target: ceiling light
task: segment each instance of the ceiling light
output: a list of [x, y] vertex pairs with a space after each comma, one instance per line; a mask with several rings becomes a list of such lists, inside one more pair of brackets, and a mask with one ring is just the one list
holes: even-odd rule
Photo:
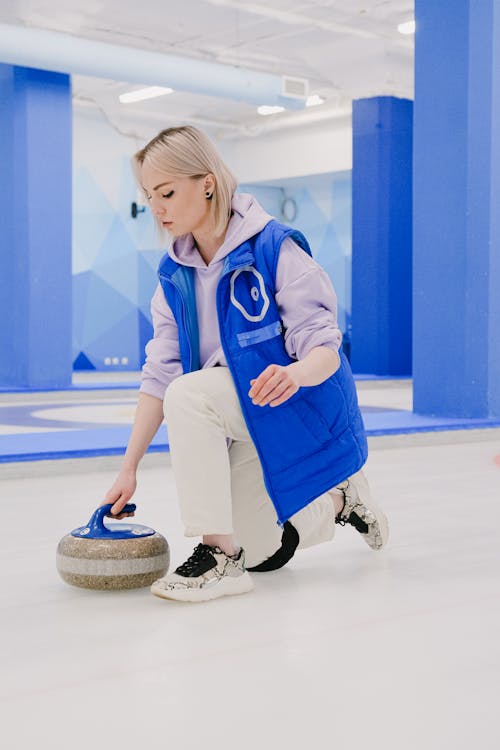
[[257, 108], [257, 112], [261, 115], [271, 115], [276, 113], [283, 112], [286, 108], [279, 106], [274, 106], [262, 105]]
[[398, 27], [398, 31], [402, 34], [407, 35], [414, 34], [415, 32], [415, 22], [416, 21], [412, 20], [399, 24]]
[[174, 89], [157, 86], [153, 86], [122, 94], [118, 97], [121, 103], [130, 103], [161, 96], [168, 94], [173, 93]]
[[307, 98], [306, 103], [306, 107], [308, 107], [315, 106], [323, 104], [326, 100], [322, 97], [318, 95], [311, 95]]

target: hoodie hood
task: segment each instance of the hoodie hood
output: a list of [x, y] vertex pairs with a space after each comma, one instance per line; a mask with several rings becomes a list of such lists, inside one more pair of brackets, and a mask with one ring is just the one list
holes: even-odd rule
[[[244, 193], [235, 193], [231, 202], [232, 214], [228, 226], [223, 244], [219, 247], [209, 266], [213, 265], [223, 260], [227, 255], [244, 242], [252, 237], [263, 229], [273, 217], [265, 211], [252, 194]], [[207, 268], [207, 267], [196, 246], [192, 234], [188, 234], [177, 237], [167, 251], [170, 257], [178, 263], [187, 266]]]

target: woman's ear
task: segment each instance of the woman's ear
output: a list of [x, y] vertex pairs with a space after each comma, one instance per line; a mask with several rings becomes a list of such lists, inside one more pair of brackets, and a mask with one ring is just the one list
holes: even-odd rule
[[215, 178], [213, 174], [209, 173], [209, 174], [205, 176], [203, 189], [206, 197], [210, 196], [213, 194], [215, 187]]

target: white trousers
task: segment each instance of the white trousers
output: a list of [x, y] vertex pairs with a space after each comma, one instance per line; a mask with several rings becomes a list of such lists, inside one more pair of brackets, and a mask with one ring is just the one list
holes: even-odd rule
[[[283, 530], [278, 524], [276, 512], [265, 487], [261, 465], [254, 445], [248, 431], [231, 374], [227, 367], [218, 366], [186, 374], [174, 380], [167, 389], [164, 401], [164, 411], [168, 432], [172, 464], [186, 537], [214, 534], [234, 534], [236, 542], [244, 548], [247, 567], [252, 567], [268, 559], [281, 547]], [[298, 549], [331, 540], [335, 532], [335, 516], [332, 495], [327, 491], [289, 519], [299, 536]]]

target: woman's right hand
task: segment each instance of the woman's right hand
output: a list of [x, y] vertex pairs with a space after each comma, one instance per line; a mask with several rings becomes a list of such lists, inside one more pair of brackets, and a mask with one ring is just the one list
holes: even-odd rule
[[130, 500], [134, 494], [137, 486], [136, 471], [122, 469], [113, 485], [107, 493], [105, 499], [101, 505], [111, 503], [113, 506], [107, 516], [119, 519], [135, 515], [133, 513], [121, 513], [122, 509]]

